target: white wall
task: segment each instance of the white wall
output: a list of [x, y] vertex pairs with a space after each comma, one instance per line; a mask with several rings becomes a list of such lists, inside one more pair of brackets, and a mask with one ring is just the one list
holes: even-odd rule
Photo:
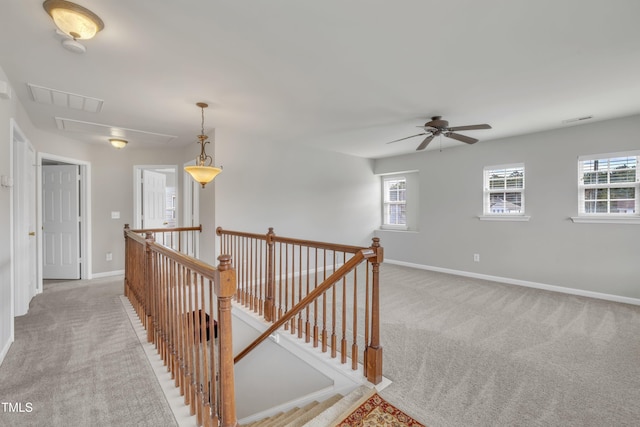
[[[375, 173], [387, 173], [414, 169], [419, 171], [420, 202], [418, 232], [378, 231], [387, 259], [427, 266], [499, 277], [632, 298], [640, 298], [639, 238], [640, 226], [627, 224], [574, 224], [568, 217], [577, 216], [578, 205], [577, 186], [577, 159], [579, 155], [614, 152], [639, 149], [640, 115], [493, 141], [481, 141], [474, 145], [438, 151], [432, 151], [376, 160]], [[528, 222], [506, 222], [480, 221], [477, 216], [482, 214], [482, 173], [485, 166], [514, 163], [525, 163], [526, 185], [526, 212], [532, 219]], [[480, 263], [473, 262], [473, 253], [480, 253]]]
[[[0, 187], [0, 241], [4, 242], [0, 246], [0, 364], [6, 354], [13, 339], [13, 333], [11, 313], [13, 302], [13, 298], [11, 294], [11, 247], [10, 242], [12, 231], [10, 226], [11, 208], [11, 193], [9, 188]], [[10, 118], [15, 117], [17, 105], [15, 99], [0, 98], [0, 176], [10, 176], [11, 161]], [[8, 82], [5, 73], [0, 67], [0, 82]]]
[[274, 227], [276, 234], [289, 237], [355, 245], [370, 246], [373, 231], [380, 221], [379, 180], [373, 174], [371, 160], [324, 151], [302, 145], [288, 145], [265, 141], [227, 141], [219, 132], [216, 148], [216, 164], [224, 165], [224, 171], [215, 179], [215, 217], [217, 225], [227, 229], [266, 234], [268, 227]]

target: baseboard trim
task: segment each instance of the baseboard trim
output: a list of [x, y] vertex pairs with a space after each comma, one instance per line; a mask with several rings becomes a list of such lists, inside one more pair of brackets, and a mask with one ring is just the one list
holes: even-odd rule
[[123, 270], [116, 270], [114, 271], [105, 272], [97, 273], [93, 273], [91, 276], [92, 279], [108, 277], [123, 275], [124, 275], [125, 271]]
[[5, 344], [1, 352], [0, 353], [0, 365], [2, 364], [14, 340], [13, 335], [12, 333], [12, 335], [9, 339]]
[[438, 272], [479, 279], [520, 286], [545, 290], [574, 295], [599, 299], [640, 306], [640, 299], [616, 295], [558, 286], [516, 279], [457, 270], [431, 266], [401, 261], [385, 259], [385, 263]]

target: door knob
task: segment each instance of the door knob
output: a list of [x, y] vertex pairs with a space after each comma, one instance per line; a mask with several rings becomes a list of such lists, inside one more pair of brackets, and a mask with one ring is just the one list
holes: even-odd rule
[[35, 236], [35, 232], [33, 231], [31, 232], [29, 232], [29, 236]]

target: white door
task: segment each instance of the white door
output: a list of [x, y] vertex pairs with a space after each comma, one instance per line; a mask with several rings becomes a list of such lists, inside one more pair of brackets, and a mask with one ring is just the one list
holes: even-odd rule
[[166, 212], [166, 174], [144, 169], [143, 172], [142, 194], [143, 216], [142, 227], [146, 229], [161, 228], [167, 224], [165, 216]]
[[27, 140], [22, 138], [16, 138], [17, 133], [14, 137], [14, 153], [15, 179], [13, 192], [14, 204], [14, 254], [15, 258], [14, 283], [14, 316], [21, 316], [28, 312], [30, 301], [37, 292], [37, 261], [36, 216], [35, 150]]
[[80, 268], [79, 249], [80, 245], [79, 178], [79, 167], [75, 165], [46, 165], [42, 169], [43, 223], [43, 279], [80, 279]]

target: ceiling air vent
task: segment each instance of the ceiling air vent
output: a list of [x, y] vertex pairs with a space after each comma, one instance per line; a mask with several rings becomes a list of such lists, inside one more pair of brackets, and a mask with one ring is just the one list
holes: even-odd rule
[[97, 113], [101, 111], [104, 101], [100, 99], [70, 93], [44, 87], [28, 83], [27, 85], [33, 100], [42, 104], [59, 106], [71, 109]]

